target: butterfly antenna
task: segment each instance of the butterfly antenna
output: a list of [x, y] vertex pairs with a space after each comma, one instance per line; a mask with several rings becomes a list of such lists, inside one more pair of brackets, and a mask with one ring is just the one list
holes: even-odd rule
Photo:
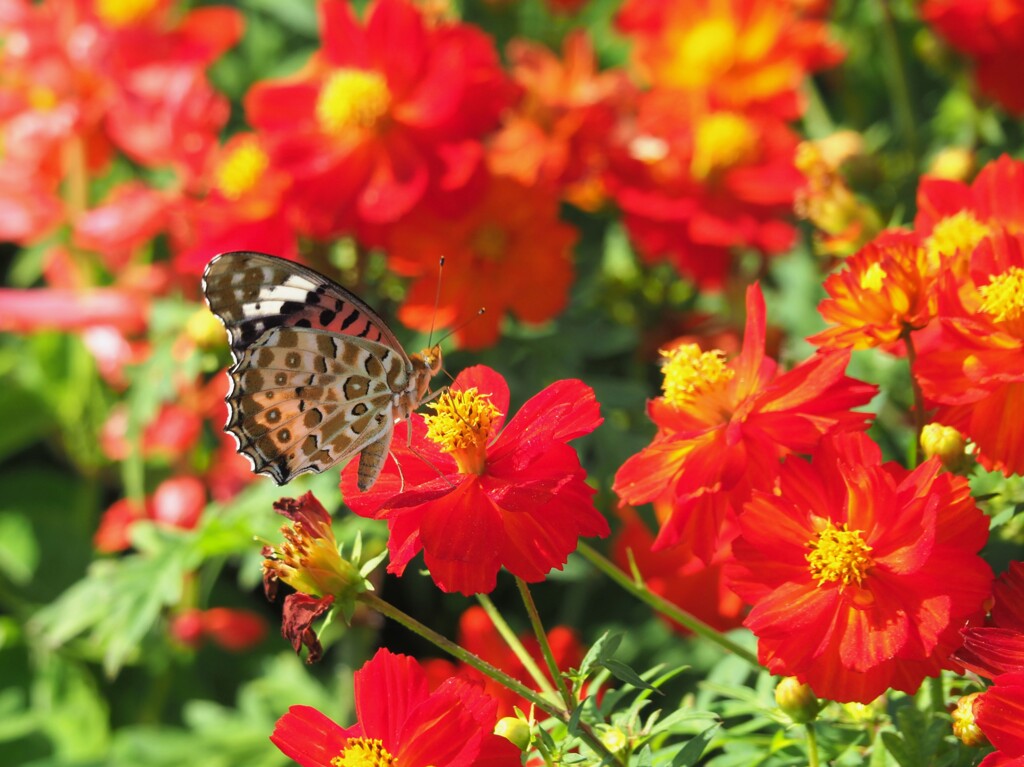
[[439, 344], [446, 339], [457, 333], [468, 325], [473, 321], [486, 313], [486, 307], [481, 307], [474, 315], [468, 318], [450, 330], [438, 340], [437, 344]]
[[438, 274], [437, 287], [435, 297], [435, 305], [431, 320], [431, 324], [428, 336], [428, 348], [434, 348], [431, 341], [435, 327], [435, 323], [438, 311], [439, 304], [444, 263], [446, 258], [442, 255], [439, 260], [438, 269]]

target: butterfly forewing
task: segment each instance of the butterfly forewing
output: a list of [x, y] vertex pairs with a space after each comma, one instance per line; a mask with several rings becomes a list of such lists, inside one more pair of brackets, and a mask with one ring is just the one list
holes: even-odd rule
[[203, 280], [203, 288], [212, 311], [221, 318], [228, 330], [231, 349], [236, 361], [266, 331], [275, 327], [307, 327], [362, 338], [389, 346], [407, 359], [401, 345], [382, 319], [362, 300], [324, 276], [299, 264], [269, 255], [241, 251], [219, 255], [207, 265]]
[[284, 259], [257, 253], [240, 252], [218, 255], [207, 267], [203, 284], [211, 309], [222, 319], [228, 331], [235, 364], [229, 371], [233, 387], [227, 398], [230, 412], [226, 429], [237, 439], [239, 451], [251, 461], [254, 471], [269, 475], [281, 485], [303, 472], [320, 472], [359, 453], [358, 486], [365, 491], [376, 481], [388, 453], [396, 417], [406, 417], [418, 403], [440, 361], [436, 354], [428, 364], [419, 354], [412, 361], [382, 319], [361, 300], [319, 273]]

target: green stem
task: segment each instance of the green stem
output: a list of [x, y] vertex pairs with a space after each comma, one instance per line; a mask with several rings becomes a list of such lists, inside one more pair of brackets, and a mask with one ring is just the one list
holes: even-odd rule
[[753, 666], [761, 668], [755, 655], [719, 632], [660, 596], [650, 591], [641, 580], [632, 578], [587, 544], [581, 541], [577, 550], [593, 565], [627, 591], [658, 612], [687, 628], [695, 634], [717, 644], [724, 649], [745, 660]]
[[549, 671], [568, 710], [573, 710], [576, 705], [576, 701], [567, 686], [555, 659], [552, 650], [528, 585], [524, 580], [516, 576], [515, 580], [535, 634]]
[[[362, 603], [402, 625], [409, 630], [430, 642], [453, 657], [496, 681], [546, 713], [564, 723], [569, 723], [570, 712], [561, 709], [542, 696], [487, 662], [421, 623], [371, 592], [362, 592], [356, 599]], [[600, 755], [603, 763], [615, 765], [623, 764], [601, 743], [588, 724], [579, 722], [579, 735], [594, 752]]]
[[895, 24], [890, 5], [890, 0], [878, 0], [883, 21], [882, 32], [884, 49], [883, 54], [886, 60], [887, 82], [894, 107], [894, 120], [901, 127], [906, 148], [914, 154], [917, 142], [915, 122], [907, 77]]
[[819, 767], [819, 757], [817, 739], [816, 733], [813, 722], [807, 722], [805, 726], [807, 738], [808, 767]]
[[555, 690], [551, 682], [539, 667], [487, 595], [478, 593], [477, 599], [506, 643], [540, 689], [548, 694], [555, 695]]

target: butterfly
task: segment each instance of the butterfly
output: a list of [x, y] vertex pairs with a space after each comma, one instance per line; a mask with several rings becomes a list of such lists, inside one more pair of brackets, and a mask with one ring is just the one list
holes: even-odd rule
[[217, 255], [206, 267], [202, 283], [207, 302], [226, 327], [234, 364], [228, 371], [233, 387], [228, 395], [229, 415], [225, 429], [236, 438], [238, 451], [249, 459], [254, 472], [268, 475], [281, 486], [305, 471], [318, 473], [359, 454], [357, 485], [364, 493], [376, 482], [387, 456], [397, 420], [406, 419], [430, 394], [430, 381], [441, 369], [441, 349], [436, 345], [410, 357], [383, 319], [360, 298], [316, 271], [284, 259], [260, 253], [239, 251]]

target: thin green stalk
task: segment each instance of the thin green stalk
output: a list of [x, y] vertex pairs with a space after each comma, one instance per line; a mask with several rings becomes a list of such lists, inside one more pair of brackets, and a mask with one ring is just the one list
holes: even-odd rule
[[895, 24], [890, 5], [890, 0], [877, 0], [882, 17], [883, 56], [886, 60], [887, 83], [894, 108], [895, 122], [901, 127], [906, 148], [912, 153], [916, 153], [917, 136], [914, 116], [907, 76]]
[[[539, 694], [467, 650], [431, 629], [377, 596], [371, 592], [364, 592], [358, 595], [357, 600], [398, 623], [450, 655], [498, 682], [549, 715], [565, 723], [569, 722], [570, 712], [561, 709]], [[615, 765], [623, 764], [602, 743], [587, 724], [579, 722], [579, 735], [594, 752], [600, 755], [604, 763]]]
[[576, 705], [575, 699], [567, 686], [552, 652], [547, 636], [528, 585], [524, 580], [516, 576], [515, 580], [528, 615], [535, 635], [551, 675], [568, 710], [573, 710]]
[[724, 649], [742, 658], [753, 666], [760, 667], [755, 655], [719, 632], [660, 596], [651, 592], [641, 580], [632, 578], [595, 550], [582, 541], [577, 549], [589, 562], [627, 591], [660, 613], [679, 623], [697, 635], [717, 644]]
[[508, 646], [516, 656], [541, 690], [552, 695], [556, 693], [550, 680], [544, 674], [487, 595], [478, 593], [477, 599]]
[[805, 726], [807, 738], [807, 749], [808, 763], [809, 767], [819, 767], [819, 757], [817, 739], [816, 733], [813, 722], [807, 722]]

